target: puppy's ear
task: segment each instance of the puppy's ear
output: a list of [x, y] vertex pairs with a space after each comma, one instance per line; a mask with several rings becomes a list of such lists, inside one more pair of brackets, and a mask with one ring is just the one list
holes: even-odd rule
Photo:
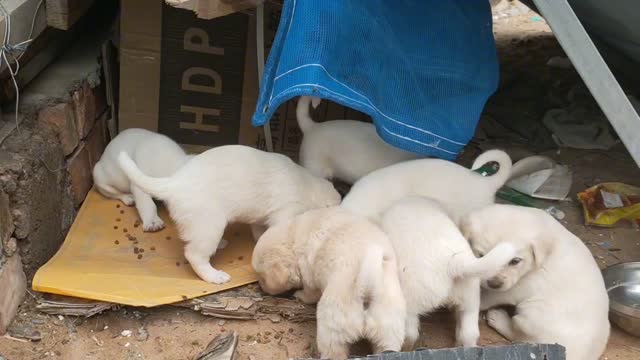
[[533, 255], [534, 263], [538, 268], [542, 266], [548, 257], [552, 253], [555, 243], [555, 238], [547, 233], [543, 231], [537, 236], [532, 239], [531, 246], [531, 250]]

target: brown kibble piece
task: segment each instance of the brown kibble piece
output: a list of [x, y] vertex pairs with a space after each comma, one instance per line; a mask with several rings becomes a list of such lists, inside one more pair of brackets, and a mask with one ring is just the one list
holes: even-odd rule
[[120, 214], [124, 214], [124, 210], [120, 210]]
[[143, 253], [144, 252], [144, 248], [140, 248], [139, 251], [139, 252]]
[[122, 206], [120, 204], [116, 204], [116, 208], [120, 208]]
[[244, 257], [243, 256], [239, 256], [238, 259], [239, 261], [240, 259], [240, 261], [244, 259]]
[[183, 300], [187, 300], [189, 298], [187, 296], [183, 295], [181, 295], [181, 296]]
[[178, 266], [180, 266], [180, 262], [176, 262], [176, 266], [180, 267]]
[[138, 227], [140, 225], [140, 221], [138, 220], [137, 219], [134, 223], [134, 227]]
[[134, 240], [133, 243], [135, 245], [137, 245], [139, 242], [136, 240]]
[[123, 228], [123, 232], [126, 233], [128, 232], [127, 228]]
[[166, 236], [166, 240], [171, 240], [171, 236]]
[[118, 242], [120, 241], [116, 240], [113, 242], [117, 245], [120, 243]]
[[153, 245], [152, 247], [151, 245], [150, 250], [155, 251], [156, 249]]
[[139, 248], [138, 247], [134, 247], [133, 252], [134, 250], [134, 254], [138, 254], [139, 252]]
[[138, 254], [137, 258], [140, 259], [142, 259], [143, 255], [142, 254]]
[[115, 226], [112, 228], [117, 229], [118, 229], [118, 226]]
[[119, 222], [121, 221], [121, 218], [116, 218], [116, 221]]

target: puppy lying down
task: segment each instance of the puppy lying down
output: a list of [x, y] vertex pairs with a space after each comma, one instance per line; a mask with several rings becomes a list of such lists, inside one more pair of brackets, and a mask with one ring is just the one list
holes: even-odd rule
[[317, 123], [312, 120], [309, 111], [310, 103], [315, 107], [319, 104], [321, 98], [304, 96], [298, 100], [297, 111], [297, 118], [299, 126], [304, 135], [300, 147], [300, 164], [316, 175], [328, 179], [336, 179], [352, 184], [363, 176], [375, 170], [403, 161], [420, 158], [420, 155], [407, 152], [388, 144], [379, 137], [373, 124], [360, 121], [348, 120], [336, 120]]
[[150, 176], [159, 177], [169, 176], [186, 163], [192, 156], [186, 154], [178, 144], [166, 136], [143, 129], [127, 129], [118, 134], [107, 146], [103, 154], [93, 169], [93, 178], [96, 188], [103, 196], [114, 199], [118, 199], [128, 206], [135, 205], [142, 222], [144, 231], [156, 231], [164, 228], [164, 223], [158, 215], [156, 206], [151, 196], [136, 185], [131, 183], [129, 179], [121, 169], [117, 161], [118, 154], [125, 151], [138, 166], [142, 172]]
[[568, 360], [597, 360], [605, 350], [610, 330], [608, 315], [609, 302], [601, 273], [589, 250], [582, 241], [566, 229], [551, 216], [542, 210], [508, 205], [494, 205], [469, 213], [461, 222], [461, 229], [478, 256], [504, 244], [510, 244], [517, 249], [517, 258], [506, 268], [483, 284], [481, 309], [489, 309], [501, 305], [515, 305], [517, 314], [512, 317], [504, 310], [490, 309], [487, 315], [488, 324], [509, 340], [542, 343], [558, 343], [566, 347]]
[[194, 157], [170, 177], [156, 178], [144, 175], [125, 151], [119, 155], [119, 165], [135, 185], [166, 203], [171, 216], [178, 226], [180, 236], [185, 242], [185, 257], [199, 277], [208, 282], [219, 284], [230, 280], [229, 275], [212, 267], [210, 263], [227, 224], [233, 222], [270, 226], [313, 208], [333, 206], [340, 202], [340, 196], [329, 181], [316, 177], [283, 155], [264, 152], [247, 146], [231, 145], [213, 148]]
[[340, 205], [350, 210], [376, 220], [381, 212], [389, 207], [399, 199], [409, 196], [422, 196], [434, 199], [441, 203], [448, 214], [456, 223], [461, 215], [472, 209], [479, 208], [494, 203], [496, 191], [501, 187], [510, 176], [512, 163], [510, 158], [505, 152], [498, 150], [490, 150], [480, 154], [473, 164], [472, 169], [476, 169], [490, 162], [495, 162], [499, 164], [499, 170], [494, 175], [485, 177], [475, 172], [455, 163], [439, 159], [420, 159], [396, 164], [375, 171], [367, 175], [355, 183]]
[[251, 263], [258, 274], [260, 284], [264, 291], [274, 295], [293, 289], [300, 289], [295, 294], [302, 302], [317, 303], [317, 345], [323, 359], [346, 359], [348, 355], [348, 345], [362, 338], [370, 339], [376, 353], [388, 350], [399, 351], [403, 342], [406, 310], [403, 296], [398, 281], [397, 267], [393, 251], [387, 237], [379, 228], [363, 218], [337, 207], [326, 209], [312, 210], [268, 229], [256, 244]]
[[400, 283], [407, 303], [406, 340], [404, 346], [405, 350], [410, 350], [414, 345], [419, 333], [419, 315], [431, 312], [439, 307], [446, 305], [456, 307], [456, 341], [459, 346], [476, 346], [479, 335], [480, 279], [492, 277], [510, 262], [516, 254], [514, 248], [508, 244], [496, 247], [481, 258], [476, 258], [466, 240], [459, 231], [456, 225], [437, 202], [423, 197], [408, 197], [397, 202], [382, 214], [381, 226], [393, 244], [399, 269]]

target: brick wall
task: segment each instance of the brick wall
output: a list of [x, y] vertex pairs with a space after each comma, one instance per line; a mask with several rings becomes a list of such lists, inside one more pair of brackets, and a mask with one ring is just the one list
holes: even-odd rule
[[92, 88], [87, 81], [71, 91], [65, 102], [53, 104], [27, 114], [18, 131], [14, 130], [1, 142], [0, 155], [0, 290], [0, 335], [4, 333], [23, 300], [28, 281], [39, 267], [55, 254], [75, 217], [78, 208], [92, 186], [92, 167], [99, 159], [109, 139], [106, 124], [109, 115], [103, 84]]

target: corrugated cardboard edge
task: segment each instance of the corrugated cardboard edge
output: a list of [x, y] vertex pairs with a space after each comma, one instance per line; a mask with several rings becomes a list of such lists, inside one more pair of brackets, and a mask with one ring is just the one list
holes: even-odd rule
[[165, 0], [167, 4], [176, 7], [193, 11], [199, 18], [206, 19], [211, 19], [231, 14], [240, 11], [255, 7], [264, 2], [264, 0]]

